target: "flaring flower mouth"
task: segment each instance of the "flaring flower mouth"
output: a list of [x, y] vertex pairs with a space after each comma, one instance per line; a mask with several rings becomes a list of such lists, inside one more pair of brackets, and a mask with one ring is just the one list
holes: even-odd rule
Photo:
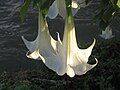
[[75, 32], [75, 28], [73, 19], [72, 15], [66, 17], [64, 32], [63, 41], [61, 41], [58, 32], [58, 41], [54, 40], [51, 36], [49, 32], [48, 27], [46, 22], [46, 18], [45, 20], [39, 10], [39, 15], [38, 26], [39, 26], [38, 30], [38, 34], [37, 38], [33, 41], [32, 42], [28, 41], [23, 37], [22, 38], [26, 46], [29, 50], [29, 53], [28, 51], [27, 55], [29, 58], [38, 59], [40, 60], [41, 59], [46, 66], [57, 73], [59, 75], [64, 75], [66, 72], [70, 77], [74, 77], [76, 75], [80, 75], [84, 74], [88, 71], [90, 70], [97, 65], [98, 62], [96, 58], [95, 57], [96, 63], [92, 65], [87, 63], [90, 55], [91, 55], [92, 50], [95, 44], [96, 40], [94, 38], [94, 41], [91, 46], [86, 49], [79, 49], [77, 45], [76, 37]]

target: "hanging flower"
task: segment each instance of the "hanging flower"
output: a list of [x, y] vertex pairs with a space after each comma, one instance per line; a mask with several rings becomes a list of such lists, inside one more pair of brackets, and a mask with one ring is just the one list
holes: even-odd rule
[[96, 58], [96, 64], [92, 65], [88, 64], [88, 59], [91, 54], [91, 52], [95, 44], [95, 39], [92, 45], [86, 49], [79, 49], [77, 45], [75, 33], [75, 28], [73, 19], [72, 14], [66, 17], [65, 27], [63, 39], [62, 43], [59, 37], [59, 33], [58, 36], [58, 41], [56, 41], [52, 38], [48, 32], [48, 28], [46, 24], [46, 23], [43, 22], [42, 15], [39, 15], [39, 26], [40, 24], [38, 31], [38, 37], [34, 40], [36, 41], [30, 42], [28, 41], [22, 37], [23, 40], [30, 52], [31, 53], [26, 55], [30, 58], [37, 59], [42, 59], [42, 60], [47, 67], [54, 71], [59, 75], [64, 75], [66, 72], [70, 77], [74, 77], [75, 73], [76, 75], [80, 75], [84, 74], [91, 69], [96, 66], [98, 62]]
[[112, 35], [112, 27], [111, 29], [110, 25], [108, 25], [105, 30], [106, 31], [102, 31], [102, 34], [98, 35], [105, 39], [109, 39], [114, 37], [114, 35]]
[[[89, 47], [86, 49], [79, 49], [77, 45], [75, 33], [75, 28], [73, 19], [72, 15], [68, 16], [67, 16], [65, 24], [65, 28], [64, 33], [63, 40], [62, 44], [59, 45], [57, 54], [56, 54], [54, 58], [52, 57], [50, 57], [48, 61], [55, 59], [60, 62], [62, 63], [60, 64], [59, 63], [55, 66], [57, 66], [56, 68], [58, 68], [58, 69], [55, 71], [60, 75], [62, 75], [66, 73], [71, 77], [73, 77], [76, 73], [76, 75], [80, 75], [84, 74], [91, 69], [96, 66], [98, 62], [96, 58], [95, 61], [96, 59], [96, 64], [92, 65], [91, 65], [87, 63], [88, 61], [89, 56], [91, 55], [91, 50], [92, 52], [93, 47], [95, 44], [95, 38], [93, 44]], [[59, 68], [57, 67], [60, 65], [60, 67]]]
[[39, 10], [39, 15], [38, 26], [39, 26], [38, 30], [38, 34], [37, 38], [33, 41], [31, 41], [31, 42], [27, 40], [22, 36], [22, 38], [26, 46], [29, 50], [26, 55], [27, 55], [28, 58], [36, 59], [41, 60], [42, 58], [42, 60], [48, 68], [49, 68], [56, 72], [60, 75], [63, 75], [61, 70], [64, 70], [65, 68], [65, 62], [64, 60], [60, 60], [60, 58], [56, 55], [60, 54], [59, 52], [61, 48], [60, 48], [62, 45], [62, 43], [59, 37], [59, 33], [58, 36], [58, 41], [56, 41], [50, 36], [47, 25], [45, 18], [44, 20], [40, 12]]
[[33, 41], [30, 41], [26, 40], [22, 35], [22, 38], [26, 46], [29, 50], [29, 52], [27, 52], [27, 57], [34, 59], [42, 59], [43, 57], [41, 56], [45, 56], [43, 55], [48, 56], [49, 56], [50, 52], [56, 53], [55, 52], [55, 50], [56, 46], [55, 48], [56, 42], [51, 36], [50, 36], [48, 28], [47, 22], [43, 17], [40, 11], [39, 10], [38, 23], [38, 34], [37, 38]]

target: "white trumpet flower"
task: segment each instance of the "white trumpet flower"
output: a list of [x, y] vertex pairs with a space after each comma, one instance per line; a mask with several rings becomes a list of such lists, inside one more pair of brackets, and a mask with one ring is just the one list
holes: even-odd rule
[[[22, 38], [26, 46], [29, 50], [28, 54], [27, 52], [27, 56], [28, 58], [37, 59], [43, 59], [42, 55], [43, 56], [46, 55], [44, 56], [49, 56], [50, 52], [56, 53], [55, 52], [55, 50], [56, 46], [55, 48], [56, 42], [51, 36], [50, 36], [47, 23], [45, 19], [43, 19], [43, 17], [41, 13], [40, 12], [39, 10], [38, 23], [38, 35], [37, 37], [34, 41], [30, 41], [26, 40], [22, 35]], [[29, 53], [30, 51], [30, 55]], [[39, 53], [40, 51], [40, 55]]]
[[38, 26], [39, 26], [38, 30], [38, 34], [37, 38], [33, 41], [30, 41], [26, 40], [22, 35], [22, 38], [26, 46], [29, 50], [26, 55], [27, 55], [28, 58], [42, 60], [48, 68], [52, 69], [52, 70], [57, 72], [60, 73], [62, 72], [59, 70], [63, 70], [64, 69], [60, 69], [64, 67], [64, 61], [59, 59], [60, 58], [56, 57], [56, 52], [60, 52], [58, 50], [62, 48], [60, 48], [61, 46], [61, 42], [59, 38], [59, 33], [58, 36], [58, 41], [56, 41], [50, 36], [47, 24], [45, 19], [43, 19], [43, 17], [39, 11], [39, 15]]
[[[69, 16], [66, 18], [65, 27], [63, 40], [62, 43], [59, 37], [59, 33], [58, 36], [58, 41], [56, 41], [52, 38], [48, 32], [48, 28], [45, 23], [44, 24], [42, 19], [39, 19], [40, 26], [38, 30], [38, 36], [35, 41], [31, 42], [28, 41], [22, 37], [23, 40], [28, 49], [29, 49], [30, 53], [31, 54], [27, 55], [29, 58], [38, 59], [42, 59], [42, 60], [47, 67], [54, 71], [59, 75], [64, 75], [66, 72], [70, 77], [74, 77], [75, 73], [76, 75], [80, 75], [84, 74], [91, 69], [96, 66], [98, 62], [96, 58], [96, 64], [92, 65], [88, 64], [88, 59], [91, 54], [91, 52], [95, 44], [95, 39], [92, 45], [86, 49], [79, 49], [77, 45], [75, 33], [75, 28], [73, 18], [72, 16]], [[38, 17], [42, 18], [41, 16]]]
[[98, 35], [105, 39], [109, 39], [114, 37], [114, 35], [112, 35], [112, 28], [108, 25], [105, 30], [106, 31], [102, 31], [102, 34]]
[[60, 75], [61, 73], [61, 75], [65, 73], [71, 77], [73, 77], [76, 73], [76, 75], [80, 75], [84, 74], [91, 69], [96, 66], [98, 62], [96, 58], [95, 61], [96, 59], [96, 64], [92, 65], [91, 65], [87, 63], [88, 61], [89, 56], [91, 55], [91, 50], [92, 52], [93, 47], [95, 44], [95, 38], [93, 44], [89, 47], [86, 49], [79, 49], [77, 45], [75, 33], [75, 28], [73, 19], [72, 15], [70, 16], [68, 16], [65, 23], [65, 28], [63, 40], [62, 45], [58, 48], [60, 48], [58, 54], [57, 52], [57, 56], [58, 58], [56, 59], [59, 59], [63, 61], [64, 61], [64, 66], [63, 70], [59, 70], [63, 72], [59, 72]]

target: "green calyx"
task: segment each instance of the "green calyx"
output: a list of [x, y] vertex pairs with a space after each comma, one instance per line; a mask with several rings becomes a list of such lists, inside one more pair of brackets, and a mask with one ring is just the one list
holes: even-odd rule
[[72, 8], [72, 0], [65, 0], [66, 6], [66, 10], [67, 14], [66, 12], [66, 17], [68, 24], [71, 24], [73, 21]]
[[67, 17], [71, 16], [72, 14], [72, 0], [65, 0], [66, 7]]

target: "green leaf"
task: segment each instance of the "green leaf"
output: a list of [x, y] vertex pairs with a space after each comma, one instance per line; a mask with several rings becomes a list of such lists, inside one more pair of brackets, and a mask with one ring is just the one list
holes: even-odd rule
[[117, 1], [117, 5], [120, 9], [120, 0]]
[[37, 4], [41, 1], [39, 0], [33, 0], [33, 7], [37, 6]]
[[42, 0], [39, 4], [39, 5], [41, 9], [42, 14], [47, 15], [49, 8], [55, 0], [48, 0], [50, 1], [46, 0]]
[[31, 0], [25, 0], [24, 4], [23, 5], [20, 10], [20, 15], [22, 23], [23, 22], [27, 12], [30, 4], [31, 2]]

